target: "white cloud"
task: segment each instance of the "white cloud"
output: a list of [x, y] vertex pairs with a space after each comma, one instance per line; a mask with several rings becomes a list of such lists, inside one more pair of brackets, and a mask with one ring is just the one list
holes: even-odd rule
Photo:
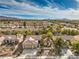
[[75, 0], [78, 2], [79, 2], [79, 0]]
[[[47, 17], [48, 15], [48, 18], [62, 18], [75, 19], [79, 19], [79, 7], [77, 10], [73, 9], [71, 9], [61, 10], [57, 8], [53, 8], [50, 6], [51, 2], [49, 5], [49, 7], [45, 7], [41, 8], [33, 6], [27, 3], [23, 3], [25, 2], [21, 3], [17, 2], [13, 0], [4, 0], [2, 1], [0, 0], [0, 3], [11, 5], [13, 8], [14, 9], [10, 9], [4, 10], [5, 9], [1, 10], [0, 9], [0, 14], [5, 14], [3, 15], [8, 14], [24, 14], [37, 15], [42, 15]], [[47, 0], [46, 0], [47, 2], [48, 4], [49, 2]], [[79, 0], [75, 0], [78, 1], [79, 1]], [[7, 3], [6, 4], [6, 2], [7, 2]], [[15, 9], [16, 8], [18, 9]]]

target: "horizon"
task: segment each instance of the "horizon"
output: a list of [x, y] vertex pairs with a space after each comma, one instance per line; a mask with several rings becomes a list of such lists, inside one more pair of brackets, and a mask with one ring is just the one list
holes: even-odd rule
[[10, 17], [24, 19], [67, 19], [72, 20], [79, 19], [79, 0], [0, 0], [0, 16]]

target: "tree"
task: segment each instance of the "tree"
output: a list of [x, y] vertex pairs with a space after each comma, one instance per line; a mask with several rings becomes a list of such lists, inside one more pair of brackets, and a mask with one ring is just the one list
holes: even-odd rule
[[[50, 54], [53, 55], [54, 52], [54, 55], [61, 55], [61, 52], [65, 45], [65, 41], [61, 37], [58, 37], [57, 38], [53, 36], [53, 33], [54, 32], [52, 26], [48, 26], [48, 28], [47, 29], [45, 29], [46, 31], [45, 31], [45, 34], [42, 35], [42, 39], [39, 41], [39, 47], [40, 47], [40, 49], [42, 48], [42, 49], [46, 47], [46, 48], [51, 48], [49, 52]], [[42, 51], [40, 50], [42, 54], [44, 50], [42, 50]], [[50, 52], [51, 52], [51, 53]]]
[[26, 27], [26, 22], [24, 20], [23, 25], [25, 29]]
[[62, 55], [61, 52], [65, 45], [65, 41], [60, 37], [58, 39], [57, 37], [54, 41], [54, 45], [55, 53], [57, 55]]
[[47, 48], [52, 47], [53, 35], [54, 34], [50, 31], [46, 32], [48, 33], [42, 35], [42, 39], [38, 41], [38, 45], [40, 50], [37, 52], [37, 56], [38, 54], [41, 55], [44, 51], [45, 46]]

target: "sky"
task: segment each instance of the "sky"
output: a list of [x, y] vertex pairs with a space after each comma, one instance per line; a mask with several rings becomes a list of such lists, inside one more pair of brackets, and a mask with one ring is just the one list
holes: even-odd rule
[[66, 19], [64, 18], [68, 19], [72, 19], [71, 20], [75, 19], [79, 19], [79, 0], [0, 0], [0, 16], [14, 17], [18, 18], [27, 19]]

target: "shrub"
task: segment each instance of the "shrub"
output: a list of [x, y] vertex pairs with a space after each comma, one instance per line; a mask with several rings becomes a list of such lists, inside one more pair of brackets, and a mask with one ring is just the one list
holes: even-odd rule
[[72, 46], [72, 51], [74, 54], [75, 55], [79, 55], [79, 42], [75, 42], [77, 43], [73, 43]]
[[62, 35], [63, 34], [70, 35], [78, 35], [79, 33], [79, 31], [74, 29], [68, 28], [70, 29], [63, 28], [65, 29], [61, 30]]

